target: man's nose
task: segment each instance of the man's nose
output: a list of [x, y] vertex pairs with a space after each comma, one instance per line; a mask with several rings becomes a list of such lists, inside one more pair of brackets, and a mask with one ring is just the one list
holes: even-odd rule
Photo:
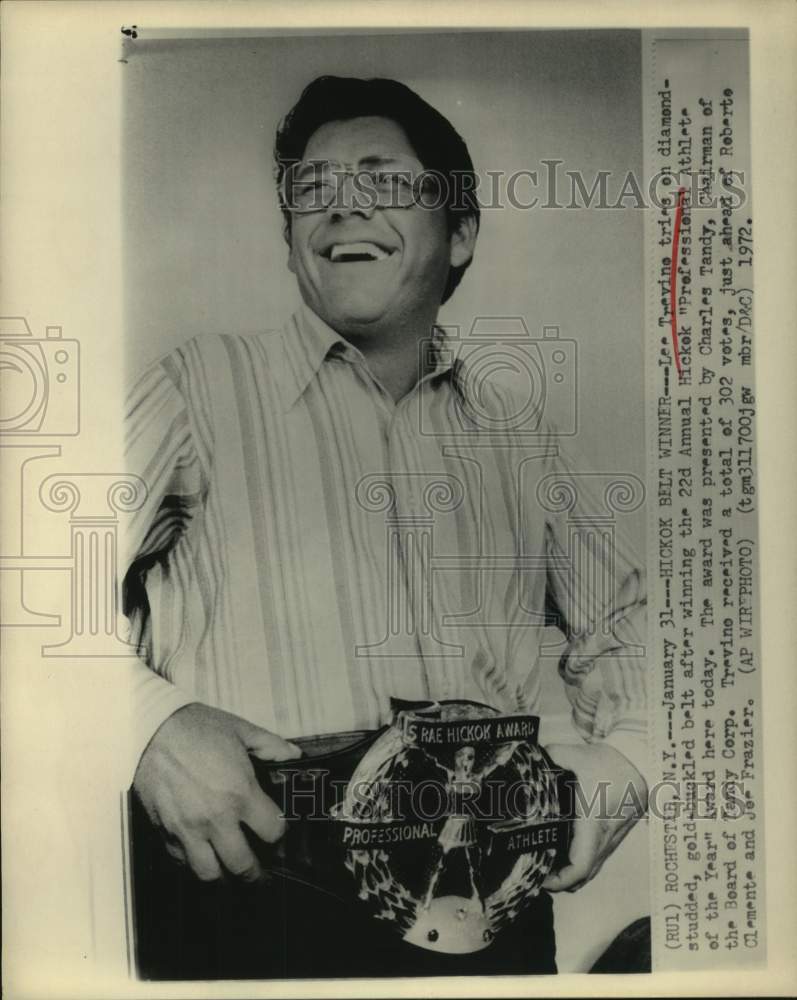
[[377, 206], [376, 199], [376, 191], [371, 187], [360, 177], [353, 173], [346, 173], [338, 176], [337, 185], [334, 199], [330, 207], [331, 215], [344, 217], [353, 214], [358, 214], [365, 218], [371, 218]]

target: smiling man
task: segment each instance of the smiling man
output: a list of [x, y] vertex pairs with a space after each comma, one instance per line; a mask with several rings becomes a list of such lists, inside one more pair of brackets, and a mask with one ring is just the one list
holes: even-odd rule
[[[151, 366], [135, 385], [128, 410], [130, 467], [148, 483], [148, 502], [134, 517], [125, 564], [124, 601], [142, 656], [137, 682], [140, 757], [133, 786], [148, 816], [165, 834], [168, 851], [205, 883], [231, 877], [254, 882], [262, 875], [252, 841], [278, 842], [286, 829], [278, 808], [257, 783], [250, 757], [282, 762], [299, 755], [290, 738], [377, 728], [389, 719], [391, 699], [472, 699], [508, 715], [541, 711], [543, 622], [554, 612], [568, 643], [558, 666], [573, 708], [573, 741], [548, 748], [554, 760], [574, 772], [588, 800], [600, 782], [609, 783], [608, 816], [578, 820], [568, 866], [545, 882], [549, 890], [575, 889], [593, 877], [638, 818], [645, 803], [646, 671], [638, 651], [644, 639], [644, 597], [637, 561], [620, 548], [611, 553], [600, 594], [583, 566], [562, 512], [523, 505], [521, 468], [570, 483], [572, 474], [552, 431], [541, 432], [530, 454], [520, 449], [509, 416], [517, 411], [511, 384], [476, 380], [436, 322], [440, 305], [452, 294], [472, 260], [480, 221], [471, 159], [464, 141], [442, 115], [398, 81], [321, 78], [310, 84], [280, 126], [275, 151], [290, 271], [295, 275], [304, 305], [280, 330], [260, 335], [197, 337]], [[330, 947], [343, 974], [554, 971], [550, 902], [545, 894], [481, 956], [446, 956], [433, 966], [420, 949], [377, 942], [345, 952], [346, 928]], [[431, 553], [413, 532], [389, 536], [385, 510], [417, 523], [435, 510], [435, 543], [448, 558], [448, 571], [432, 574]], [[264, 956], [255, 974], [327, 975], [332, 967], [303, 956], [285, 966], [288, 944], [282, 938], [270, 967]], [[194, 975], [231, 975], [229, 966], [189, 966]], [[536, 559], [537, 572], [512, 567], [521, 557]], [[489, 435], [473, 416], [490, 412]], [[496, 445], [494, 421], [503, 421], [504, 437]], [[447, 490], [452, 502], [433, 507]]]
[[[357, 83], [320, 81], [310, 87], [284, 125], [276, 149], [287, 217], [285, 234], [290, 246], [289, 269], [296, 275], [303, 300], [315, 315], [361, 350], [372, 372], [398, 400], [410, 390], [418, 376], [419, 342], [431, 334], [441, 303], [449, 296], [473, 256], [479, 218], [478, 204], [472, 194], [455, 205], [459, 177], [474, 172], [467, 149], [448, 123], [427, 105], [422, 118], [410, 92], [388, 81], [357, 91]], [[342, 120], [323, 121], [334, 99], [356, 100], [364, 114]], [[422, 145], [439, 143], [434, 170], [421, 161], [404, 128], [422, 133]], [[382, 114], [386, 101], [406, 125]], [[437, 189], [440, 184], [452, 186], [447, 205]]]
[[[451, 268], [464, 265], [472, 258], [477, 225], [475, 216], [469, 216], [450, 234], [444, 209], [426, 210], [421, 202], [415, 206], [417, 180], [425, 172], [400, 125], [384, 117], [364, 116], [352, 120], [323, 124], [311, 137], [288, 193], [293, 216], [288, 232], [290, 244], [289, 266], [297, 278], [304, 303], [318, 316], [361, 350], [373, 373], [397, 400], [407, 393], [417, 379], [420, 334], [430, 335]], [[354, 179], [350, 211], [340, 204], [346, 168]], [[328, 187], [332, 201], [326, 210], [316, 211], [315, 203]], [[307, 178], [308, 173], [322, 174], [321, 182]], [[310, 200], [303, 202], [304, 186], [310, 189]], [[365, 177], [374, 179], [370, 191]]]
[[[416, 183], [425, 174], [403, 129], [391, 119], [367, 115], [354, 120], [324, 124], [310, 137], [302, 161], [293, 168], [286, 201], [294, 216], [289, 231], [289, 268], [297, 275], [303, 299], [312, 310], [335, 329], [341, 328], [361, 339], [364, 347], [378, 338], [417, 343], [418, 331], [432, 329], [450, 268], [466, 263], [472, 257], [476, 222], [471, 215], [466, 226], [450, 235], [444, 210], [402, 211], [393, 209], [412, 209], [416, 198], [425, 207]], [[353, 190], [347, 198], [344, 181], [351, 176]]]

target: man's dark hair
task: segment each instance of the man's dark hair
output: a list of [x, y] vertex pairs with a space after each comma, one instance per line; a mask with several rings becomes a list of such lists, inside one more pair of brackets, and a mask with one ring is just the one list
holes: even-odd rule
[[[278, 186], [281, 190], [288, 167], [302, 159], [309, 139], [316, 130], [328, 122], [371, 116], [387, 117], [400, 125], [424, 168], [439, 178], [441, 191], [446, 195], [445, 206], [449, 235], [455, 232], [466, 217], [473, 217], [478, 228], [480, 211], [476, 194], [477, 180], [470, 155], [465, 142], [446, 118], [407, 86], [392, 79], [364, 79], [321, 76], [307, 85], [296, 104], [281, 121], [277, 131], [274, 153]], [[459, 283], [470, 261], [450, 269], [441, 302], [447, 301]], [[283, 203], [286, 233], [290, 232], [291, 214]]]

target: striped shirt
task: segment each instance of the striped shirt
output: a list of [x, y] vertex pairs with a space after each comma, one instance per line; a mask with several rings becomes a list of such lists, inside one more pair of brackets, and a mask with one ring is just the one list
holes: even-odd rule
[[[483, 373], [466, 349], [441, 332], [423, 348], [431, 353], [426, 376], [397, 404], [370, 373], [363, 355], [303, 306], [280, 331], [258, 334], [196, 337], [149, 366], [132, 389], [126, 412], [128, 470], [144, 479], [148, 498], [129, 526], [123, 563], [125, 608], [142, 661], [136, 669], [141, 746], [162, 721], [180, 705], [196, 700], [225, 709], [287, 737], [374, 727], [385, 721], [390, 698], [471, 698], [509, 713], [540, 711], [541, 671], [560, 669], [578, 733], [587, 740], [606, 738], [644, 769], [647, 710], [643, 579], [639, 561], [615, 539], [605, 501], [550, 427], [544, 429], [515, 375]], [[558, 647], [546, 626], [554, 619], [564, 634]]]

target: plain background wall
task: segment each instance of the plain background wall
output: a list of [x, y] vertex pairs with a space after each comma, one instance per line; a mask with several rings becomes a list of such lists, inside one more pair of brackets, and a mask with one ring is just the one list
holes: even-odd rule
[[[273, 176], [272, 148], [276, 125], [310, 80], [323, 73], [400, 78], [448, 117], [468, 143], [477, 172], [543, 170], [542, 159], [562, 159], [560, 170], [581, 170], [589, 187], [598, 170], [613, 171], [609, 189], [617, 194], [629, 169], [641, 177], [640, 48], [638, 32], [544, 31], [318, 35], [138, 41], [128, 48], [123, 122], [127, 360], [132, 371], [196, 332], [249, 332], [280, 325], [299, 300], [293, 277], [288, 271]], [[642, 212], [637, 209], [552, 210], [539, 208], [484, 210], [475, 260], [459, 289], [441, 312], [440, 321], [469, 329], [476, 316], [523, 315], [533, 336], [540, 336], [544, 325], [559, 325], [562, 337], [578, 340], [581, 428], [578, 441], [595, 470], [643, 472]], [[628, 527], [641, 543], [642, 516]], [[520, 182], [517, 194], [526, 201], [531, 192], [527, 182]], [[569, 201], [569, 187], [562, 183], [562, 198]]]

